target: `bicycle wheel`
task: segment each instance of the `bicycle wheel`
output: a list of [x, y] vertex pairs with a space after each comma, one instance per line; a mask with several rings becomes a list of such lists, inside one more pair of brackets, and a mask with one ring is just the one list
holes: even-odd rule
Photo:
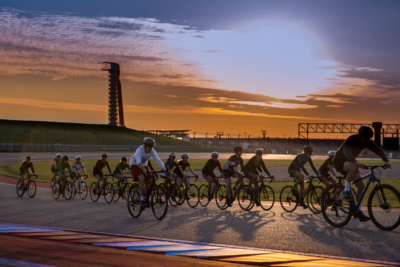
[[70, 182], [66, 181], [64, 187], [64, 193], [63, 195], [66, 200], [70, 200], [72, 195], [71, 186]]
[[125, 200], [127, 199], [127, 195], [129, 194], [129, 188], [133, 185], [130, 183], [126, 183], [128, 184], [125, 184], [122, 190], [122, 199]]
[[353, 211], [353, 205], [345, 200], [342, 194], [344, 186], [336, 184], [328, 186], [323, 192], [321, 198], [321, 209], [325, 220], [331, 225], [335, 227], [342, 227], [346, 225], [350, 221]]
[[314, 214], [318, 214], [321, 213], [321, 198], [323, 190], [323, 187], [321, 186], [314, 186], [313, 188], [308, 195], [308, 197], [307, 202], [310, 209]]
[[275, 198], [274, 192], [272, 188], [269, 186], [264, 186], [260, 191], [258, 195], [256, 196], [256, 200], [260, 202], [260, 205], [263, 210], [268, 211], [274, 206]]
[[35, 196], [36, 192], [36, 185], [35, 181], [31, 180], [29, 184], [28, 193], [29, 197], [32, 198]]
[[287, 212], [293, 212], [297, 207], [299, 200], [298, 202], [298, 197], [294, 196], [292, 193], [292, 186], [286, 186], [281, 190], [280, 197], [280, 203], [282, 208]]
[[140, 216], [142, 211], [140, 207], [140, 196], [139, 189], [137, 184], [134, 184], [129, 188], [126, 201], [128, 210], [130, 214], [133, 218], [137, 218]]
[[104, 198], [107, 203], [111, 203], [113, 200], [114, 194], [113, 185], [111, 183], [107, 182], [105, 185], [104, 190]]
[[250, 186], [243, 186], [240, 190], [237, 197], [238, 203], [242, 210], [247, 211], [248, 211], [252, 204], [255, 197], [254, 189]]
[[88, 191], [87, 186], [88, 185], [84, 182], [81, 182], [80, 186], [80, 188], [78, 184], [78, 191], [81, 199], [84, 200], [86, 199]]
[[77, 193], [77, 181], [74, 185], [73, 187], [71, 184], [71, 199], [74, 199]]
[[176, 207], [178, 206], [179, 199], [180, 198], [176, 196], [172, 196], [174, 188], [175, 188], [175, 184], [172, 188], [171, 192], [168, 194], [169, 198], [168, 196], [169, 204], [170, 202], [171, 206]]
[[117, 188], [117, 182], [113, 182], [115, 183], [112, 183], [113, 191], [113, 201], [116, 202], [121, 198], [120, 191], [121, 190]]
[[208, 186], [205, 184], [204, 184], [200, 186], [199, 191], [199, 202], [202, 207], [206, 207], [209, 203], [210, 202], [208, 196]]
[[195, 208], [199, 203], [199, 191], [198, 187], [194, 184], [191, 184], [186, 193], [186, 197], [189, 197], [189, 199], [186, 199], [188, 204], [191, 208]]
[[368, 212], [371, 219], [374, 224], [379, 228], [383, 230], [389, 231], [397, 228], [400, 224], [400, 194], [398, 190], [392, 186], [385, 184], [375, 187], [372, 191], [368, 199]]
[[23, 188], [19, 189], [19, 186], [20, 188], [22, 184], [22, 180], [20, 180], [17, 182], [16, 191], [18, 196], [21, 197], [22, 197], [25, 192]]
[[95, 195], [94, 193], [96, 182], [94, 182], [91, 184], [90, 191], [90, 197], [93, 202], [96, 202], [99, 198], [99, 194], [98, 190], [100, 190], [97, 186], [97, 191]]
[[153, 213], [156, 219], [161, 220], [166, 216], [168, 209], [168, 201], [165, 189], [161, 186], [156, 186], [151, 195], [151, 205]]
[[216, 189], [215, 194], [215, 200], [217, 205], [219, 209], [224, 210], [228, 208], [228, 206], [226, 202], [226, 187], [225, 185], [218, 186], [220, 187]]

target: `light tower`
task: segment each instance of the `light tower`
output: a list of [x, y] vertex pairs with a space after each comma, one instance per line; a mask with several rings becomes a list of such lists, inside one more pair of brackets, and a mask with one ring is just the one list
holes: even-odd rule
[[109, 73], [109, 114], [108, 112], [109, 118], [109, 125], [117, 126], [118, 124], [117, 111], [119, 116], [119, 125], [125, 128], [123, 111], [122, 92], [120, 74], [120, 68], [118, 63], [108, 62], [101, 62], [102, 66], [101, 71], [108, 71]]

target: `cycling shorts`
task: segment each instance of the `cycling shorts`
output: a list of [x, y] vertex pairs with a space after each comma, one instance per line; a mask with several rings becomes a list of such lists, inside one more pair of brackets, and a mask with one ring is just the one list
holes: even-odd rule
[[223, 170], [222, 174], [225, 180], [227, 179], [231, 179], [229, 178], [233, 177], [234, 173], [224, 169]]
[[299, 170], [291, 169], [288, 170], [290, 177], [295, 177], [296, 172], [299, 172]]
[[93, 174], [97, 179], [96, 175], [98, 175], [103, 178], [103, 172], [97, 170], [93, 170]]
[[[139, 181], [139, 177], [140, 175], [144, 175], [145, 176], [142, 170], [136, 165], [131, 165], [131, 172], [133, 180], [134, 181]], [[149, 170], [148, 166], [143, 166], [148, 172]], [[149, 177], [153, 176], [151, 175], [153, 174], [149, 174]]]
[[207, 174], [203, 172], [202, 173], [203, 178], [207, 179], [205, 178], [210, 177], [213, 179], [216, 179], [211, 175]]

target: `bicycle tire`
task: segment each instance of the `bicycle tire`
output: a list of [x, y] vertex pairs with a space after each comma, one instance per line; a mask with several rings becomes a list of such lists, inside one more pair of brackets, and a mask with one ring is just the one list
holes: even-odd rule
[[22, 180], [19, 180], [17, 183], [16, 187], [16, 191], [18, 196], [21, 197], [23, 196], [25, 192], [24, 188], [23, 187], [20, 191], [19, 187], [21, 186], [22, 182]]
[[129, 188], [133, 185], [130, 183], [128, 183], [123, 187], [122, 192], [122, 199], [125, 200], [127, 199], [127, 196], [129, 192]]
[[317, 214], [321, 213], [321, 198], [323, 190], [323, 187], [321, 186], [314, 186], [310, 191], [308, 195], [307, 202], [308, 206], [312, 213]]
[[133, 218], [137, 218], [141, 215], [142, 211], [142, 210], [140, 207], [140, 196], [139, 189], [137, 184], [133, 184], [129, 189], [128, 192], [126, 202], [128, 210], [130, 214]]
[[182, 205], [185, 201], [185, 198], [184, 193], [183, 195], [185, 189], [182, 187], [177, 190], [178, 199], [177, 203], [178, 205]]
[[153, 213], [156, 219], [160, 220], [164, 219], [167, 214], [168, 208], [168, 200], [166, 192], [163, 186], [156, 186], [152, 191], [151, 198], [151, 202], [150, 202]]
[[79, 188], [79, 193], [81, 200], [85, 200], [87, 196], [88, 190], [86, 182], [81, 182], [81, 188]]
[[114, 194], [113, 185], [109, 182], [107, 182], [104, 187], [103, 194], [104, 192], [104, 198], [107, 203], [111, 203], [113, 200]]
[[60, 189], [61, 188], [57, 188], [56, 184], [54, 184], [54, 190], [52, 190], [52, 194], [54, 199], [58, 200], [61, 194]]
[[281, 190], [280, 197], [280, 203], [282, 208], [287, 212], [293, 212], [297, 208], [299, 201], [299, 197], [293, 195], [291, 189], [292, 191], [292, 186], [286, 186]]
[[263, 185], [259, 193], [256, 197], [256, 199], [258, 198], [260, 202], [260, 205], [263, 210], [267, 211], [271, 210], [274, 205], [275, 199], [275, 195], [273, 189], [269, 186], [267, 186]]
[[237, 196], [237, 200], [239, 205], [242, 210], [247, 211], [252, 208], [253, 201], [255, 197], [255, 193], [253, 188], [250, 186], [242, 186], [242, 187], [239, 191], [239, 192]]
[[199, 202], [202, 207], [206, 207], [209, 203], [210, 201], [208, 197], [208, 186], [205, 184], [204, 184], [200, 186], [199, 191]]
[[[96, 182], [94, 182], [91, 184], [90, 191], [90, 197], [93, 202], [97, 202], [99, 198], [99, 195], [97, 191], [95, 195], [94, 193], [94, 189], [95, 189]], [[96, 189], [99, 190], [101, 189]]]
[[[382, 230], [389, 231], [396, 229], [400, 224], [400, 211], [398, 210], [393, 211], [391, 207], [400, 208], [400, 194], [398, 190], [394, 187], [386, 184], [381, 184], [383, 185], [379, 185], [372, 190], [368, 199], [368, 212], [371, 219], [375, 226]], [[392, 211], [393, 218], [392, 222], [388, 225], [384, 225], [378, 221], [378, 214], [388, 215]], [[374, 198], [380, 195], [380, 202], [375, 201], [376, 204], [380, 204], [379, 208], [373, 208], [372, 206]], [[386, 218], [384, 221], [388, 221]], [[392, 195], [391, 193], [387, 191], [391, 191]]]
[[29, 184], [28, 191], [27, 189], [29, 197], [32, 198], [35, 196], [36, 192], [36, 185], [35, 181], [31, 180]]
[[198, 187], [194, 184], [191, 184], [186, 193], [186, 196], [190, 198], [191, 199], [186, 199], [187, 202], [190, 207], [193, 208], [197, 207], [197, 206], [199, 203], [199, 191]]
[[346, 225], [350, 220], [353, 212], [354, 206], [343, 199], [342, 193], [344, 189], [344, 186], [337, 184], [332, 184], [327, 187], [323, 192], [321, 198], [321, 208], [324, 219], [332, 226], [337, 227], [342, 227]]
[[66, 181], [64, 185], [64, 197], [66, 200], [70, 200], [72, 195], [71, 189], [71, 185], [70, 182]]
[[226, 186], [224, 185], [220, 185], [218, 189], [216, 189], [215, 194], [215, 200], [217, 205], [219, 209], [224, 210], [225, 210], [229, 207], [228, 206], [226, 202]]
[[113, 191], [113, 201], [115, 202], [119, 202], [117, 201], [121, 198], [120, 191], [123, 191], [118, 189], [117, 188], [117, 182], [113, 182], [115, 183], [112, 183]]

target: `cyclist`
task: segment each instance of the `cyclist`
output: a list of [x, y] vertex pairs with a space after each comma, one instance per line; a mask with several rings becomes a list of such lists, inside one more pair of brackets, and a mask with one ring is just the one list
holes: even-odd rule
[[58, 153], [57, 155], [56, 153], [56, 157], [53, 161], [53, 163], [51, 167], [51, 170], [53, 174], [53, 176], [51, 181], [51, 185], [53, 186], [55, 182], [56, 174], [57, 165], [58, 165], [61, 160], [62, 155]]
[[32, 158], [29, 156], [28, 155], [24, 161], [23, 161], [21, 166], [19, 172], [22, 182], [20, 188], [19, 186], [19, 190], [21, 190], [23, 189], [25, 185], [24, 182], [25, 178], [25, 174], [27, 174], [27, 178], [29, 183], [31, 173], [30, 173], [28, 169], [30, 168], [32, 171], [33, 175], [35, 175], [35, 173], [32, 162], [31, 163]]
[[149, 199], [151, 193], [152, 187], [152, 179], [148, 179], [148, 183], [146, 199], [144, 197], [144, 185], [146, 180], [145, 176], [149, 176], [148, 173], [149, 168], [148, 165], [149, 160], [151, 156], [162, 169], [162, 171], [166, 171], [164, 165], [153, 148], [155, 144], [155, 140], [149, 137], [145, 137], [143, 141], [143, 145], [138, 148], [135, 153], [131, 158], [130, 163], [132, 176], [135, 181], [139, 181], [140, 203], [140, 207], [144, 208], [150, 206]]
[[219, 155], [218, 153], [214, 151], [214, 152], [211, 153], [211, 159], [209, 159], [204, 167], [203, 166], [202, 172], [202, 176], [207, 180], [208, 184], [208, 199], [210, 199], [211, 201], [212, 196], [210, 195], [211, 191], [212, 183], [216, 181], [216, 176], [214, 172], [214, 170], [217, 166], [219, 170], [222, 175], [222, 168], [220, 163], [218, 159]]
[[174, 174], [170, 172], [178, 165], [176, 161], [175, 162], [176, 154], [173, 152], [171, 152], [167, 160], [164, 164], [165, 167], [167, 172], [165, 173], [161, 173], [160, 176], [165, 179], [165, 184], [167, 188], [170, 184], [170, 179], [171, 175], [175, 178]]
[[[312, 177], [308, 173], [304, 167], [304, 165], [308, 162], [313, 170], [319, 178], [318, 172], [315, 167], [312, 161], [311, 156], [313, 153], [313, 149], [309, 146], [305, 146], [303, 149], [303, 153], [298, 154], [290, 165], [288, 169], [290, 176], [295, 178], [295, 183], [293, 187], [292, 188], [292, 195], [300, 197], [300, 204], [305, 210], [307, 207], [304, 203], [302, 198], [301, 195], [304, 190], [304, 176], [301, 172], [300, 169], [307, 175], [310, 181]], [[299, 184], [300, 184], [300, 196], [297, 192], [296, 189]]]
[[[81, 161], [81, 155], [80, 157], [79, 155], [75, 157], [75, 161], [72, 167], [72, 178], [73, 176], [71, 183], [71, 188], [73, 188], [75, 184], [76, 180], [79, 175], [79, 172], [81, 168], [85, 174], [86, 175], [88, 175], [86, 169], [85, 170], [84, 165]], [[80, 188], [79, 190], [81, 190]]]
[[93, 169], [93, 174], [97, 180], [93, 194], [95, 194], [97, 193], [97, 189], [99, 186], [100, 181], [104, 179], [102, 168], [106, 167], [106, 165], [111, 176], [112, 174], [109, 164], [107, 160], [108, 159], [108, 155], [106, 154], [102, 154], [101, 157], [101, 159], [97, 161], [95, 166]]
[[187, 176], [184, 172], [187, 166], [188, 167], [190, 172], [197, 178], [198, 178], [198, 175], [195, 173], [190, 164], [188, 161], [189, 157], [189, 154], [187, 153], [183, 153], [181, 156], [182, 161], [181, 159], [178, 163], [177, 166], [173, 171], [173, 172], [175, 175], [175, 179], [177, 180], [178, 184], [178, 185], [174, 190], [173, 195], [176, 195], [177, 191], [181, 186], [184, 181], [187, 186]]
[[64, 155], [62, 159], [57, 166], [57, 170], [56, 170], [58, 178], [56, 183], [56, 187], [59, 188], [60, 186], [60, 179], [64, 182], [66, 177], [65, 174], [65, 169], [67, 169], [70, 176], [72, 176], [72, 172], [70, 166], [68, 162], [69, 161], [69, 157], [66, 155]]
[[[336, 184], [336, 182], [334, 178], [333, 177], [337, 177], [337, 176], [333, 168], [333, 161], [335, 157], [336, 151], [332, 151], [334, 150], [328, 152], [328, 154], [329, 158], [321, 165], [318, 171], [318, 173], [320, 177], [320, 179], [325, 185], [324, 189], [331, 184]], [[332, 176], [329, 173], [329, 171], [332, 175]]]
[[125, 178], [123, 171], [127, 169], [129, 170], [129, 164], [127, 164], [127, 159], [126, 157], [122, 157], [120, 160], [120, 162], [116, 167], [113, 173], [114, 178], [118, 179], [117, 180], [117, 190], [120, 190], [120, 183], [123, 183]]
[[[366, 148], [378, 155], [384, 161], [387, 168], [391, 168], [391, 165], [383, 150], [370, 140], [373, 136], [373, 130], [367, 126], [361, 126], [358, 131], [358, 134], [352, 135], [347, 138], [336, 153], [334, 161], [334, 165], [337, 171], [341, 172], [342, 174], [346, 175], [346, 185], [343, 194], [345, 201], [352, 201], [353, 197], [351, 191], [351, 182], [356, 180], [360, 180], [356, 184], [357, 190], [356, 198], [359, 199], [365, 186], [363, 181], [358, 179], [362, 178], [360, 177], [359, 168], [365, 168], [364, 164], [357, 161], [356, 157]], [[354, 217], [359, 217], [360, 221], [367, 221], [371, 219], [362, 213], [360, 205], [359, 209], [359, 213], [354, 215]]]
[[[255, 156], [254, 156], [248, 161], [244, 167], [244, 172], [246, 175], [250, 180], [250, 185], [254, 183], [255, 189], [256, 190], [258, 190], [258, 180], [259, 174], [263, 171], [269, 176], [271, 176], [267, 168], [266, 167], [264, 162], [262, 158], [263, 152], [260, 148], [255, 151]], [[260, 203], [259, 200], [256, 200], [256, 205], [260, 207]]]
[[224, 165], [222, 174], [225, 180], [226, 184], [226, 198], [227, 198], [226, 202], [229, 207], [231, 207], [234, 200], [230, 198], [231, 194], [231, 177], [237, 178], [237, 183], [241, 181], [243, 176], [238, 172], [237, 167], [238, 166], [240, 165], [242, 172], [244, 169], [243, 164], [243, 160], [241, 157], [243, 151], [242, 147], [238, 146], [234, 147], [234, 149], [235, 154], [229, 158], [226, 164]]

